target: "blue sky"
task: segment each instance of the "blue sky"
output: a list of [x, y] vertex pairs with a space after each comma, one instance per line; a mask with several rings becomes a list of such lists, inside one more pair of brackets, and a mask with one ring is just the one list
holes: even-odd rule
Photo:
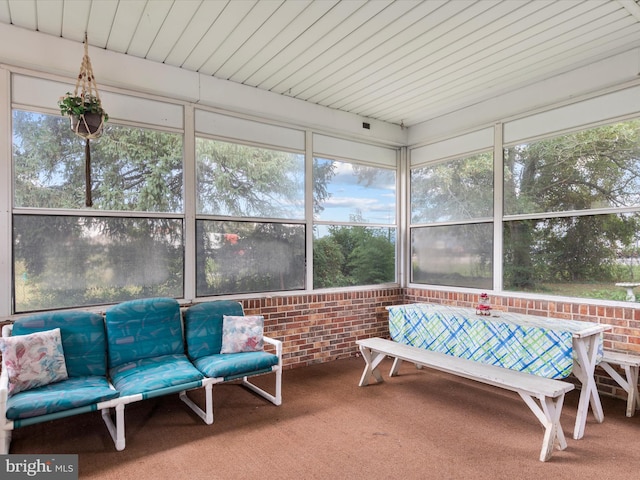
[[316, 219], [328, 221], [350, 221], [350, 216], [360, 211], [366, 223], [376, 223], [391, 224], [395, 222], [396, 206], [396, 189], [394, 172], [390, 170], [379, 169], [386, 174], [377, 176], [372, 184], [368, 186], [358, 183], [358, 179], [352, 168], [352, 164], [340, 162], [335, 162], [335, 174], [327, 186], [330, 196], [323, 204], [324, 209]]

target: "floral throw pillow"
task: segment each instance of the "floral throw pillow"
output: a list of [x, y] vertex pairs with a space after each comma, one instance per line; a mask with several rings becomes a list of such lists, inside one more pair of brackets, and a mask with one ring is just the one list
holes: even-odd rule
[[264, 347], [263, 338], [263, 334], [264, 316], [230, 316], [224, 315], [223, 320], [222, 344], [221, 353], [223, 354], [258, 351], [262, 351]]
[[3, 363], [8, 375], [8, 391], [9, 395], [63, 380], [68, 378], [61, 338], [60, 329], [55, 329], [24, 335], [19, 335], [0, 338], [0, 348], [3, 358]]

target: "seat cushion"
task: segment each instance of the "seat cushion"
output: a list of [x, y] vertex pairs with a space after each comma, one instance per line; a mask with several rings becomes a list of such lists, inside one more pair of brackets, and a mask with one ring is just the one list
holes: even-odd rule
[[18, 393], [8, 398], [6, 415], [8, 419], [14, 420], [34, 417], [63, 411], [94, 404], [118, 397], [119, 393], [110, 387], [105, 377], [95, 376], [75, 377], [55, 383]]
[[106, 337], [103, 316], [94, 313], [81, 311], [73, 311], [69, 312], [48, 312], [36, 314], [17, 319], [13, 326], [12, 335], [24, 335], [59, 328], [60, 330], [67, 372], [69, 377], [106, 376], [107, 369], [106, 356]]
[[177, 391], [196, 387], [203, 377], [201, 373], [188, 359], [184, 354], [162, 356], [155, 358], [147, 358], [123, 364], [110, 370], [110, 374], [113, 384], [122, 396], [141, 394], [146, 397], [152, 397], [154, 392], [169, 393], [175, 387], [183, 387], [174, 389]]
[[184, 342], [182, 334], [182, 321], [178, 302], [174, 299], [168, 298], [150, 298], [123, 302], [108, 309], [105, 316], [105, 321], [108, 343], [108, 362], [110, 368], [144, 359], [176, 354], [184, 354]]
[[201, 357], [194, 361], [194, 365], [207, 377], [216, 378], [222, 377], [226, 380], [252, 374], [263, 373], [271, 370], [271, 367], [278, 364], [278, 358], [276, 355], [262, 351], [258, 352], [248, 352], [228, 354], [217, 354]]
[[230, 316], [240, 316], [244, 314], [243, 309], [241, 304], [235, 301], [227, 300], [216, 300], [218, 301], [205, 302], [194, 305], [190, 307], [186, 310], [184, 315], [185, 331], [185, 336], [189, 358], [193, 360], [198, 358], [220, 353], [222, 344], [223, 326], [223, 319], [225, 315]]

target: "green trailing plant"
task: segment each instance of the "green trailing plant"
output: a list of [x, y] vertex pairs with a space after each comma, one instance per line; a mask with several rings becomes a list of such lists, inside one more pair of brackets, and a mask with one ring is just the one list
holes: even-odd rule
[[108, 115], [102, 107], [100, 99], [94, 95], [87, 94], [80, 96], [68, 92], [63, 96], [59, 98], [58, 105], [62, 116], [74, 116], [78, 117], [88, 113], [98, 114], [104, 117], [105, 123], [109, 119]]

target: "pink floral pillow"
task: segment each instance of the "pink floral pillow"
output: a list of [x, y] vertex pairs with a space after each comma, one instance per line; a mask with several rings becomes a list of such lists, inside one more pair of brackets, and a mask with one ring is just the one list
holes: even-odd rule
[[28, 334], [0, 338], [0, 348], [3, 358], [3, 364], [7, 371], [9, 383], [8, 387], [9, 395], [63, 380], [68, 378], [61, 338], [60, 329], [56, 329]]
[[258, 351], [262, 351], [264, 347], [263, 338], [263, 332], [264, 316], [230, 316], [224, 315], [223, 320], [222, 344], [221, 353], [234, 353]]

